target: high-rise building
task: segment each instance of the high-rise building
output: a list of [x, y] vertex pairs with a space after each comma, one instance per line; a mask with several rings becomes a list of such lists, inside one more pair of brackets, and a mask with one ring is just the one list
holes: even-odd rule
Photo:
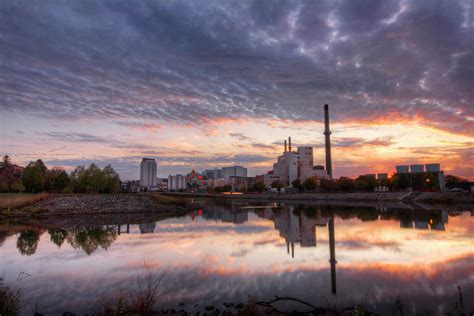
[[143, 188], [147, 188], [149, 189], [153, 187], [156, 187], [157, 181], [157, 164], [154, 158], [143, 158], [140, 164], [140, 186]]

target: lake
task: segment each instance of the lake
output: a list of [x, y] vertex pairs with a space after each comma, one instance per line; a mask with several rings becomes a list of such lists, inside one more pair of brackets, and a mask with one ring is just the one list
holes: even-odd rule
[[[392, 313], [395, 303], [402, 304], [405, 313], [454, 311], [459, 299], [458, 287], [460, 285], [465, 312], [474, 312], [474, 215], [471, 211], [426, 210], [407, 207], [399, 208], [273, 203], [266, 204], [245, 202], [217, 203], [198, 199], [187, 215], [157, 222], [89, 227], [49, 227], [21, 225], [0, 225], [0, 274], [4, 274], [9, 283], [22, 289], [25, 315], [30, 315], [35, 308], [47, 315], [71, 311], [78, 313], [90, 313], [99, 308], [102, 299], [120, 290], [134, 288], [147, 269], [164, 276], [160, 288], [159, 308], [172, 307], [189, 311], [202, 311], [206, 305], [213, 305], [223, 310], [222, 302], [247, 302], [249, 295], [263, 301], [272, 299], [275, 295], [295, 297], [319, 306], [340, 308], [360, 303], [379, 313]], [[305, 310], [304, 306], [294, 303], [276, 305], [283, 310], [297, 309]]]

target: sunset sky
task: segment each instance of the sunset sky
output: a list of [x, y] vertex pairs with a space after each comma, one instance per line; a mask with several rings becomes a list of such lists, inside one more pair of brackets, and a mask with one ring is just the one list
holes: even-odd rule
[[141, 1], [0, 1], [0, 154], [10, 154], [14, 163], [24, 164], [41, 157], [49, 167], [62, 166], [69, 170], [80, 164], [111, 164], [124, 179], [138, 179], [141, 157], [156, 157], [159, 176], [236, 164], [248, 166], [250, 176], [267, 172], [283, 149], [283, 140], [290, 135], [295, 146], [308, 145], [315, 148], [315, 163], [324, 165], [323, 104], [330, 105], [334, 173], [336, 177], [382, 172], [392, 173], [396, 164], [428, 163], [439, 162], [446, 173], [474, 179], [474, 5], [471, 1]]

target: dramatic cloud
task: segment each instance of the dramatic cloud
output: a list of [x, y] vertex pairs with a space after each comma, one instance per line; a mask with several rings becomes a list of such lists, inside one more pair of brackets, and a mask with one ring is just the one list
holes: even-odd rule
[[473, 133], [473, 75], [472, 22], [470, 2], [390, 1], [297, 2], [287, 1], [271, 2], [249, 1], [229, 2], [211, 1], [196, 3], [176, 1], [163, 2], [145, 1], [138, 5], [122, 1], [49, 3], [16, 1], [1, 3], [1, 92], [3, 108], [44, 116], [76, 119], [80, 117], [99, 118], [126, 118], [166, 120], [193, 123], [199, 118], [204, 119], [250, 117], [273, 117], [293, 119], [321, 119], [319, 106], [327, 102], [333, 105], [335, 115], [338, 120], [373, 120], [396, 114], [400, 120], [421, 116], [428, 125], [461, 133]]

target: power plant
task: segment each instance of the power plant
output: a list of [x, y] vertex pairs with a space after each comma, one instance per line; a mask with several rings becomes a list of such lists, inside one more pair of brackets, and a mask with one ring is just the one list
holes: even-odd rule
[[328, 104], [324, 104], [325, 120], [325, 129], [324, 133], [325, 137], [326, 159], [326, 169], [327, 173], [332, 180], [332, 170], [331, 153], [331, 149], [330, 138], [331, 132], [329, 126], [329, 115]]

